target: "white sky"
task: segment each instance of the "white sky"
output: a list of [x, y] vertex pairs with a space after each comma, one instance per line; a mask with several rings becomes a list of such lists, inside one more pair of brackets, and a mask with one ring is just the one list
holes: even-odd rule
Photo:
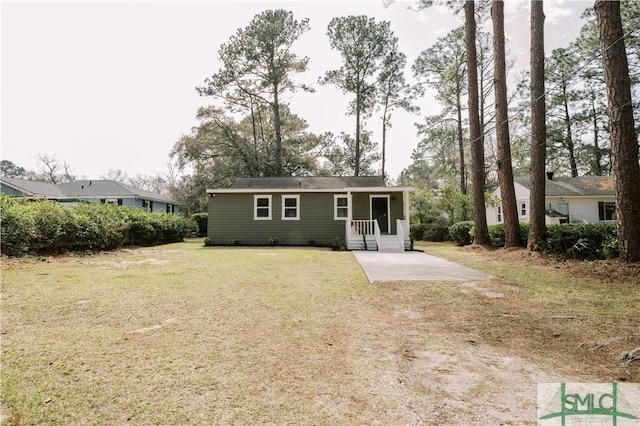
[[[56, 2], [3, 2], [1, 12], [2, 36], [2, 148], [0, 156], [28, 169], [37, 169], [37, 154], [48, 154], [72, 164], [72, 172], [80, 177], [97, 178], [113, 169], [122, 169], [130, 175], [164, 172], [174, 143], [198, 123], [194, 116], [198, 107], [209, 104], [211, 99], [199, 97], [194, 88], [219, 69], [217, 50], [239, 28], [245, 27], [255, 15], [266, 9], [284, 8], [292, 11], [297, 19], [309, 18], [311, 28], [294, 46], [296, 53], [310, 57], [309, 70], [297, 78], [316, 87], [315, 94], [297, 93], [290, 97], [292, 111], [307, 120], [313, 132], [354, 132], [354, 118], [343, 115], [350, 97], [330, 87], [316, 84], [326, 70], [340, 67], [340, 57], [329, 45], [325, 30], [332, 17], [364, 13], [379, 20], [390, 20], [401, 49], [408, 56], [407, 75], [415, 58], [448, 31], [462, 24], [462, 18], [441, 7], [419, 12], [408, 10], [411, 3], [398, 1], [385, 9], [382, 0], [368, 1], [227, 1], [166, 2], [162, 1]], [[547, 53], [574, 40], [582, 24], [580, 15], [593, 1], [546, 0], [545, 4], [546, 24], [545, 46]], [[418, 143], [414, 123], [422, 118], [396, 110], [388, 136], [387, 171], [394, 178], [409, 164], [411, 151]], [[513, 0], [505, 4], [507, 47], [516, 61], [516, 70], [529, 67], [529, 1]], [[438, 113], [439, 106], [434, 100], [427, 96], [419, 101], [423, 115]], [[376, 141], [380, 142], [380, 121], [377, 113], [366, 123]]]

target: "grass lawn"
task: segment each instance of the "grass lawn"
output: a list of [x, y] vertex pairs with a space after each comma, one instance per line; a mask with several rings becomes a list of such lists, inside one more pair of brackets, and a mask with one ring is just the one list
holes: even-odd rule
[[[453, 258], [500, 278], [480, 283], [422, 282], [370, 285], [351, 253], [289, 248], [204, 248], [199, 239], [165, 246], [91, 255], [33, 259], [2, 259], [2, 329], [2, 408], [8, 424], [96, 425], [129, 424], [145, 425], [264, 424], [351, 424], [492, 423], [535, 424], [535, 382], [566, 378], [584, 381], [640, 381], [640, 363], [621, 364], [618, 353], [640, 345], [640, 324], [637, 313], [640, 289], [637, 282], [607, 286], [552, 270], [531, 268], [526, 262], [502, 261], [444, 244], [420, 247]], [[500, 407], [518, 392], [522, 399], [518, 409]], [[497, 406], [480, 414], [469, 397], [475, 395], [478, 402]], [[505, 295], [500, 298], [486, 298], [488, 291]]]

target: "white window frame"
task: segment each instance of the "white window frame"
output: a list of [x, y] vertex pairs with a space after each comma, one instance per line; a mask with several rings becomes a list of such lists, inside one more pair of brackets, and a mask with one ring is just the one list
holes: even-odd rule
[[[282, 195], [282, 213], [281, 211], [282, 220], [300, 220], [300, 195]], [[295, 209], [296, 215], [292, 217], [287, 217], [285, 213], [286, 213], [286, 209], [292, 209], [292, 207], [286, 207], [286, 200], [290, 200], [288, 199], [292, 199], [296, 200], [296, 204]]]
[[[254, 220], [272, 220], [272, 195], [266, 195], [260, 194], [262, 195], [254, 195], [254, 209], [253, 207], [254, 215]], [[268, 213], [268, 217], [259, 217], [257, 213], [258, 213], [258, 208], [262, 209], [266, 208], [264, 206], [258, 207], [258, 199], [268, 199], [268, 207], [267, 205]]]
[[501, 206], [497, 206], [497, 223], [502, 223], [503, 221], [502, 212], [502, 208]]
[[[349, 196], [346, 194], [334, 194], [334, 220], [345, 220], [345, 222], [348, 218], [349, 212]], [[346, 199], [347, 203], [345, 206], [339, 206], [338, 203], [338, 199], [344, 199], [342, 198]], [[346, 216], [339, 216], [338, 213], [338, 209], [345, 209], [346, 211]]]
[[519, 206], [520, 206], [520, 217], [522, 218], [526, 218], [527, 216], [527, 206], [526, 202], [521, 202]]

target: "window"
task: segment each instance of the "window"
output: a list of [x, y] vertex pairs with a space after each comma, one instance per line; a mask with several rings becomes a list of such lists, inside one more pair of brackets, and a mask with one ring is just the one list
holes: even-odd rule
[[502, 222], [502, 210], [501, 206], [498, 206], [497, 209], [497, 222], [500, 223]]
[[599, 216], [600, 221], [612, 221], [616, 220], [615, 207], [615, 202], [598, 202]]
[[300, 220], [300, 195], [282, 195], [282, 220]]
[[334, 195], [334, 220], [346, 220], [348, 216], [348, 197], [345, 195]]
[[271, 220], [271, 205], [272, 195], [254, 195], [254, 220]]
[[527, 206], [524, 202], [520, 204], [520, 216], [522, 217], [526, 217], [527, 215]]

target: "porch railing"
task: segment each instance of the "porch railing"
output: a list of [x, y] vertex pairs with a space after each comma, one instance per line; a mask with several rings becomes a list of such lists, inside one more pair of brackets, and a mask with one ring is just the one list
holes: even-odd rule
[[381, 231], [377, 220], [373, 220], [374, 224], [374, 232], [377, 249], [380, 250], [381, 244]]
[[396, 225], [397, 233], [397, 237], [399, 241], [400, 248], [404, 251], [405, 249], [405, 235], [406, 237], [405, 221], [400, 219], [397, 219]]
[[377, 226], [377, 222], [373, 220], [351, 220], [350, 225], [349, 223], [347, 231], [349, 235], [357, 236], [368, 235], [372, 235], [375, 233], [375, 229], [374, 222]]

